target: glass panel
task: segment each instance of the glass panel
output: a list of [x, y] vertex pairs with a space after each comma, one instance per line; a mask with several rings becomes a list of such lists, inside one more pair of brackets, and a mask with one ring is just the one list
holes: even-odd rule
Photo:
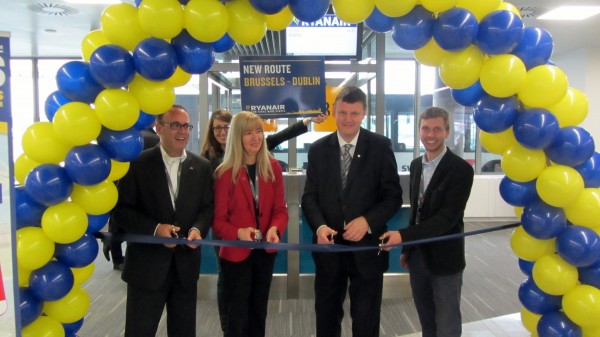
[[32, 67], [32, 60], [13, 59], [10, 61], [11, 71], [10, 83], [11, 87], [11, 101], [12, 113], [13, 157], [15, 160], [23, 153], [22, 146], [22, 136], [25, 131], [34, 121], [34, 97]]

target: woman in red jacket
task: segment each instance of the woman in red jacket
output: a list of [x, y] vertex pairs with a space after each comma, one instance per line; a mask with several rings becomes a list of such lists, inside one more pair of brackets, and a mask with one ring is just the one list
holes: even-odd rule
[[[260, 118], [252, 113], [242, 111], [234, 116], [228, 136], [224, 159], [215, 172], [215, 214], [213, 226], [217, 235], [225, 240], [264, 241], [276, 243], [280, 241], [281, 234], [287, 226], [288, 216], [284, 193], [283, 179], [281, 166], [268, 152]], [[224, 275], [227, 311], [227, 327], [225, 333], [225, 337], [263, 337], [265, 333], [268, 299], [276, 252], [270, 250], [227, 247], [221, 247], [219, 255], [222, 270]]]

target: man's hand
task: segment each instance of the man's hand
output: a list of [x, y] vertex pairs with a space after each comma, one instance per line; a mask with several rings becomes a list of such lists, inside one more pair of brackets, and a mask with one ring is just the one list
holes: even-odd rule
[[[398, 244], [402, 242], [401, 234], [397, 231], [389, 231], [380, 236], [379, 239], [383, 241], [387, 240], [386, 245]], [[384, 250], [388, 251], [392, 248], [384, 248]]]
[[368, 223], [365, 217], [361, 216], [351, 221], [346, 225], [344, 234], [343, 235], [344, 239], [351, 241], [360, 241], [368, 231], [369, 227]]
[[[197, 240], [201, 240], [203, 239], [201, 235], [199, 230], [196, 228], [192, 228], [188, 233], [188, 237], [187, 239], [188, 241]], [[187, 244], [187, 246], [193, 249], [195, 249], [200, 245], [196, 244]]]
[[[178, 237], [178, 233], [180, 229], [180, 227], [172, 225], [173, 224], [160, 224], [156, 230], [155, 236], [171, 238], [176, 237]], [[173, 244], [165, 244], [164, 246], [168, 248], [173, 248], [177, 245]]]
[[322, 225], [317, 231], [317, 243], [320, 244], [333, 244], [334, 242], [333, 237], [338, 234], [337, 233], [336, 231], [329, 227], [325, 225]]
[[406, 254], [402, 253], [404, 254], [401, 254], [400, 260], [400, 264], [403, 268], [408, 269], [408, 264], [406, 258]]

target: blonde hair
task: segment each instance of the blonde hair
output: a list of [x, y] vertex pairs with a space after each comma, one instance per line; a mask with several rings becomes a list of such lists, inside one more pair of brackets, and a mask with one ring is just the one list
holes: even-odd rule
[[[215, 173], [216, 177], [220, 177], [224, 172], [231, 168], [232, 170], [232, 180], [235, 184], [240, 169], [245, 165], [245, 152], [243, 146], [243, 138], [245, 131], [259, 128], [264, 132], [263, 124], [259, 116], [253, 113], [245, 111], [242, 111], [233, 116], [230, 130], [228, 134], [227, 141], [223, 163], [217, 168]], [[267, 148], [265, 137], [263, 135], [263, 140], [256, 159], [257, 176], [261, 177], [264, 181], [275, 181], [275, 176], [272, 169], [270, 161], [271, 155]]]

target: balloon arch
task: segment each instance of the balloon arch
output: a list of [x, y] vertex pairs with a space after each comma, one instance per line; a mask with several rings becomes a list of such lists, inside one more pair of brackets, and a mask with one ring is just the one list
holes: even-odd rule
[[[15, 162], [17, 210], [17, 255], [20, 289], [20, 310], [24, 336], [75, 336], [90, 305], [90, 298], [81, 285], [92, 276], [99, 245], [92, 234], [103, 227], [118, 198], [114, 182], [126, 173], [130, 163], [142, 150], [141, 131], [175, 102], [174, 87], [186, 84], [192, 75], [207, 72], [214, 62], [214, 53], [225, 52], [235, 44], [251, 45], [260, 42], [267, 29], [282, 30], [295, 18], [308, 22], [319, 20], [328, 10], [330, 0], [136, 0], [136, 5], [118, 4], [107, 7], [100, 16], [101, 29], [89, 33], [82, 41], [82, 61], [66, 62], [56, 75], [58, 89], [47, 98], [45, 111], [49, 121], [32, 124], [23, 134], [23, 154]], [[481, 142], [487, 151], [502, 155], [501, 165], [506, 175], [499, 186], [502, 198], [515, 207], [522, 224], [511, 236], [511, 246], [526, 277], [518, 291], [523, 325], [535, 336], [600, 336], [600, 159], [589, 131], [577, 126], [588, 114], [588, 100], [582, 92], [569, 86], [565, 73], [549, 61], [554, 46], [551, 35], [542, 28], [525, 27], [515, 6], [499, 0], [331, 0], [333, 8], [339, 18], [350, 23], [363, 22], [375, 32], [391, 32], [394, 42], [403, 49], [413, 50], [417, 62], [439, 68], [439, 75], [458, 103], [474, 108], [474, 119], [481, 132]]]

